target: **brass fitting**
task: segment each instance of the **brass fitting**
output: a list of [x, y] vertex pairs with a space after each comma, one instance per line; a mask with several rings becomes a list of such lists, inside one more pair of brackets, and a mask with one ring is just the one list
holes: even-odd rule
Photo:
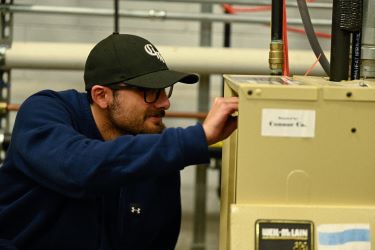
[[280, 40], [276, 40], [278, 41], [273, 41], [270, 43], [269, 62], [269, 67], [271, 70], [271, 74], [274, 75], [281, 75], [282, 73], [283, 64], [284, 60], [283, 42]]
[[7, 113], [8, 111], [7, 107], [8, 107], [7, 103], [5, 102], [0, 102], [0, 115], [3, 115]]

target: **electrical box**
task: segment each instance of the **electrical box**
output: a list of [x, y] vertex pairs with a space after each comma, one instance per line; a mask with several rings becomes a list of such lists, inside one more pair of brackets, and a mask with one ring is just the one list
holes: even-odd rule
[[220, 250], [249, 250], [292, 249], [296, 250], [327, 249], [354, 249], [369, 250], [375, 247], [375, 82], [362, 80], [346, 82], [334, 83], [320, 77], [298, 77], [288, 78], [275, 76], [225, 75], [225, 96], [239, 96], [238, 129], [224, 142], [221, 187], [220, 242]]

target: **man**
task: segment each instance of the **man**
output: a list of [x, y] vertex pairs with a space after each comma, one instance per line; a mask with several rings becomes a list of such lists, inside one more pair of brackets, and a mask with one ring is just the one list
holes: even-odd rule
[[84, 77], [87, 94], [71, 90], [56, 92], [48, 90], [36, 93], [25, 101], [17, 115], [7, 156], [0, 171], [0, 244], [11, 249], [47, 249], [51, 250], [84, 249], [102, 250], [123, 249], [159, 249], [163, 250], [174, 249], [179, 234], [181, 214], [180, 195], [180, 172], [185, 166], [208, 162], [208, 146], [226, 138], [237, 128], [236, 119], [231, 115], [238, 110], [238, 98], [217, 98], [203, 123], [186, 128], [165, 128], [162, 119], [170, 105], [169, 98], [176, 82], [191, 83], [198, 81], [198, 76], [169, 70], [158, 50], [148, 41], [140, 37], [126, 34], [112, 34], [94, 47], [87, 58]]

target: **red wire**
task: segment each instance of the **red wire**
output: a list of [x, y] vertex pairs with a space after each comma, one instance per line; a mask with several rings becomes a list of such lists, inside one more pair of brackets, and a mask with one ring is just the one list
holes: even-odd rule
[[228, 4], [223, 4], [222, 6], [224, 9], [225, 13], [234, 14], [236, 14], [234, 8], [233, 9], [232, 5]]
[[283, 0], [283, 18], [282, 23], [283, 21], [282, 27], [283, 31], [282, 35], [282, 39], [284, 44], [284, 55], [283, 72], [283, 76], [288, 76], [290, 75], [289, 66], [288, 46], [287, 28], [287, 24], [286, 7], [286, 0]]
[[[297, 28], [288, 26], [287, 29], [290, 31], [297, 33], [306, 34], [306, 33], [304, 29], [301, 29]], [[331, 34], [326, 33], [322, 32], [315, 32], [316, 36], [318, 37], [330, 39], [331, 38]]]
[[255, 12], [268, 11], [272, 9], [272, 6], [270, 5], [264, 5], [266, 6], [249, 7], [233, 7], [233, 10], [236, 12]]
[[304, 75], [305, 76], [307, 76], [313, 69], [319, 61], [319, 60], [321, 56], [321, 54], [319, 54], [318, 58], [316, 60], [313, 64], [314, 65], [311, 65]]
[[[262, 6], [254, 7], [233, 7], [232, 5], [228, 4], [224, 4], [221, 6], [223, 6], [225, 13], [231, 14], [235, 14], [239, 12], [256, 12], [267, 11], [271, 10], [271, 5]], [[306, 34], [304, 30], [305, 29], [301, 29], [293, 27], [287, 26], [287, 30], [297, 33]], [[322, 32], [315, 32], [316, 36], [319, 37], [329, 39], [331, 38], [331, 34], [326, 33]], [[306, 0], [306, 2], [314, 2], [317, 0]]]

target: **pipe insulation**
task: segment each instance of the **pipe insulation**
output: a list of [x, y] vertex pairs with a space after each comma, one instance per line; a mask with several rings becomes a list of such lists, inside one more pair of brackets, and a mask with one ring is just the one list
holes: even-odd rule
[[[163, 46], [157, 46], [166, 61], [171, 69], [202, 74], [269, 74], [268, 59], [268, 49], [262, 49], [222, 48], [185, 47]], [[4, 67], [8, 69], [37, 69], [54, 70], [83, 70], [86, 59], [94, 44], [60, 43], [23, 43], [15, 42], [10, 49], [6, 50]], [[307, 70], [316, 60], [314, 53], [309, 50], [295, 50], [289, 52], [290, 66], [290, 73], [298, 75], [304, 74]], [[324, 71], [319, 64], [311, 73], [311, 75], [325, 75]]]

